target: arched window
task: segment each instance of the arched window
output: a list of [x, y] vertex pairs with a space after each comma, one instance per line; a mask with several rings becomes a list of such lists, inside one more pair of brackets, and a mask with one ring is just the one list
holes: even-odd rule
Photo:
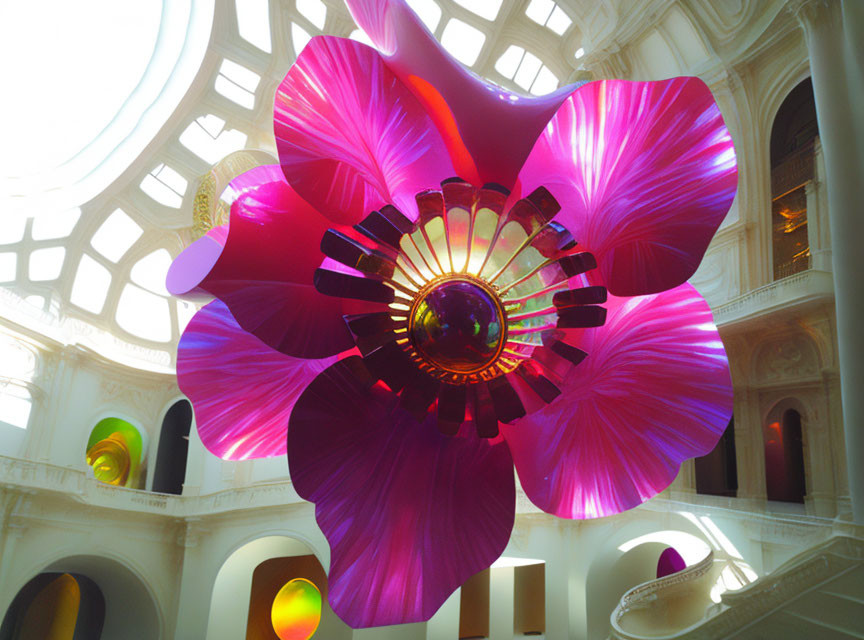
[[163, 420], [152, 487], [152, 491], [181, 495], [185, 477], [188, 449], [188, 443], [192, 417], [192, 406], [187, 400], [180, 400], [170, 407]]
[[803, 503], [806, 491], [801, 414], [795, 408], [774, 409], [769, 415], [765, 438], [765, 459], [767, 500], [799, 503]]
[[771, 163], [773, 269], [775, 281], [810, 268], [810, 250], [807, 226], [807, 196], [805, 188], [814, 178], [814, 142], [818, 135], [818, 129], [812, 83], [809, 77], [796, 86], [789, 94], [779, 108], [772, 127], [770, 147]]
[[143, 458], [143, 439], [137, 428], [130, 423], [119, 418], [107, 418], [100, 421], [92, 430], [86, 449], [86, 462], [93, 470], [96, 479], [107, 484], [133, 488], [142, 488], [143, 480], [142, 468]]
[[734, 428], [734, 418], [732, 418], [718, 443], [709, 454], [695, 459], [696, 488], [699, 494], [715, 495], [733, 497], [737, 495], [738, 484]]

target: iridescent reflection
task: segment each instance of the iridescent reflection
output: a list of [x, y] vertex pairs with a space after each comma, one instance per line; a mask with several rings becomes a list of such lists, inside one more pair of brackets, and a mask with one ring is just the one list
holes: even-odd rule
[[493, 294], [478, 285], [466, 280], [457, 279], [444, 282], [428, 292], [415, 308], [412, 317], [411, 337], [418, 352], [427, 360], [445, 370], [458, 373], [466, 373], [481, 370], [494, 362], [499, 355], [503, 336], [503, 316], [499, 305]]
[[319, 625], [321, 617], [322, 600], [320, 591], [313, 583], [305, 579], [298, 578], [290, 581], [281, 588], [274, 599], [271, 611], [271, 619], [274, 631], [281, 640], [307, 640], [313, 636]]

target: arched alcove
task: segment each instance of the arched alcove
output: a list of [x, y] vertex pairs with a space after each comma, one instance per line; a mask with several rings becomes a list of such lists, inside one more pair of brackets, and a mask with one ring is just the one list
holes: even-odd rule
[[156, 463], [151, 490], [157, 492], [181, 495], [185, 479], [192, 414], [192, 407], [188, 400], [183, 399], [178, 401], [171, 406], [163, 419], [160, 436]]
[[734, 417], [729, 422], [725, 431], [715, 447], [709, 454], [695, 459], [696, 492], [702, 494], [736, 497], [738, 487], [736, 454], [734, 428]]
[[[234, 640], [241, 638], [279, 640], [274, 631], [269, 637], [265, 634], [266, 628], [260, 624], [261, 611], [272, 605], [273, 587], [281, 580], [280, 587], [292, 577], [311, 577], [325, 597], [322, 603], [321, 622], [315, 637], [337, 640], [349, 640], [352, 636], [351, 629], [333, 613], [326, 601], [326, 573], [309, 545], [298, 539], [282, 535], [272, 535], [258, 538], [244, 544], [232, 552], [220, 568], [213, 584], [206, 636], [206, 640]], [[298, 575], [291, 575], [291, 567], [297, 570]], [[274, 571], [279, 573], [279, 580], [273, 577]], [[259, 635], [250, 635], [250, 622], [254, 627], [251, 633]], [[277, 558], [275, 564], [266, 562]]]
[[135, 488], [143, 488], [144, 439], [140, 431], [128, 421], [113, 416], [99, 421], [92, 430], [85, 449], [85, 458], [87, 463], [93, 470], [96, 479], [107, 484]]
[[810, 268], [810, 250], [807, 225], [807, 199], [806, 186], [814, 179], [814, 147], [818, 132], [815, 104], [811, 80], [807, 78], [796, 86], [783, 101], [776, 115], [772, 126], [770, 146], [771, 173], [773, 272], [775, 281]]
[[806, 480], [803, 447], [803, 426], [802, 409], [798, 403], [790, 399], [779, 402], [769, 413], [764, 424], [764, 446], [767, 500], [771, 501], [803, 503], [806, 492]]
[[[89, 555], [78, 555], [64, 558], [52, 563], [22, 586], [6, 613], [0, 631], [0, 640], [27, 640], [31, 638], [58, 640], [92, 640], [120, 638], [127, 640], [156, 640], [161, 637], [162, 618], [149, 589], [138, 575], [120, 562], [109, 558]], [[22, 629], [28, 632], [38, 630], [41, 635], [21, 635]]]
[[97, 584], [86, 576], [66, 573], [46, 572], [38, 575], [21, 588], [4, 616], [0, 632], [0, 640], [26, 640], [30, 638], [45, 640], [98, 640], [101, 636], [105, 615], [105, 599]]

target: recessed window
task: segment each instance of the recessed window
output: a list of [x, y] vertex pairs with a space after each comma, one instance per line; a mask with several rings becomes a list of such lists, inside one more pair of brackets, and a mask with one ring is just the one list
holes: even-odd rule
[[105, 302], [111, 281], [111, 274], [104, 266], [85, 253], [81, 259], [71, 293], [70, 300], [73, 304], [93, 313], [97, 314], [101, 312]]
[[549, 28], [558, 35], [563, 35], [573, 22], [567, 15], [556, 3], [551, 0], [532, 0], [526, 10], [526, 14], [530, 19], [539, 24]]
[[19, 242], [23, 239], [26, 225], [26, 217], [22, 215], [7, 214], [3, 215], [3, 221], [0, 225], [0, 245], [7, 244], [11, 244]]
[[441, 19], [442, 11], [438, 4], [433, 0], [407, 0], [408, 4], [430, 31], [434, 33]]
[[247, 140], [247, 135], [237, 130], [224, 130], [225, 120], [211, 114], [198, 118], [189, 125], [179, 137], [180, 142], [191, 151], [211, 165], [233, 152], [244, 148]]
[[216, 78], [214, 87], [217, 92], [239, 105], [251, 110], [255, 103], [255, 92], [260, 81], [260, 75], [230, 60], [224, 59]]
[[104, 222], [91, 239], [91, 246], [109, 260], [116, 263], [137, 240], [143, 234], [143, 229], [128, 216], [123, 210], [118, 208]]
[[28, 275], [31, 281], [49, 281], [58, 278], [62, 270], [65, 253], [65, 248], [61, 247], [53, 247], [49, 248], [35, 250], [30, 254]]
[[168, 301], [164, 298], [144, 290], [132, 284], [127, 284], [124, 289], [118, 305], [116, 319], [119, 326], [131, 334], [145, 339], [160, 342], [168, 342], [171, 338], [171, 328]]
[[299, 25], [296, 23], [292, 23], [291, 33], [294, 50], [296, 55], [299, 56], [302, 51], [311, 39], [310, 34]]
[[28, 425], [32, 406], [32, 398], [29, 391], [24, 387], [12, 384], [7, 382], [0, 384], [0, 422], [22, 429], [26, 429]]
[[300, 14], [306, 18], [320, 30], [323, 30], [326, 19], [327, 8], [321, 0], [296, 0], [296, 7]]
[[239, 36], [263, 51], [269, 53], [271, 52], [271, 41], [269, 11], [269, 0], [244, 0], [235, 2], [237, 14]]
[[458, 60], [468, 66], [473, 65], [477, 60], [487, 37], [482, 32], [468, 24], [454, 18], [447, 23], [441, 37], [441, 44]]
[[456, 2], [484, 19], [492, 21], [496, 19], [503, 0], [456, 0]]
[[11, 282], [16, 279], [17, 269], [17, 254], [13, 252], [8, 252], [4, 253], [0, 253], [0, 282]]
[[188, 184], [186, 179], [169, 166], [161, 164], [142, 180], [140, 187], [148, 195], [159, 203], [172, 208], [179, 208], [182, 204], [183, 198]]
[[154, 293], [164, 296], [170, 295], [165, 286], [166, 275], [172, 261], [170, 253], [165, 249], [161, 249], [143, 258], [134, 265], [130, 273], [131, 280], [142, 287]]
[[31, 229], [31, 235], [33, 239], [39, 241], [44, 240], [66, 238], [71, 234], [81, 215], [81, 208], [75, 208], [64, 212], [49, 214], [40, 214], [34, 217]]
[[576, 59], [580, 59], [584, 56], [585, 52], [584, 48], [580, 47], [575, 52], [574, 56]]

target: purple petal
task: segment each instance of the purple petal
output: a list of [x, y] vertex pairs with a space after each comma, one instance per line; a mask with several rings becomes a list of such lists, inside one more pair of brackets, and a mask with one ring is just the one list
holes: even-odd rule
[[[572, 90], [572, 85], [542, 97], [527, 97], [512, 93], [483, 80], [466, 69], [446, 52], [403, 0], [345, 0], [358, 25], [364, 30], [386, 58], [387, 64], [405, 84], [414, 90], [445, 136], [451, 129], [457, 129], [465, 146], [475, 161], [481, 182], [494, 182], [511, 186], [542, 129]], [[473, 176], [463, 175], [467, 179], [472, 180]]]
[[297, 192], [331, 220], [352, 225], [373, 210], [390, 203], [412, 218], [416, 216], [415, 194], [423, 189], [437, 188], [441, 180], [455, 174], [446, 146], [434, 124], [415, 97], [385, 65], [376, 51], [360, 43], [335, 37], [315, 37], [304, 49], [276, 91], [274, 125], [280, 160], [285, 176]]
[[567, 99], [543, 131], [519, 176], [524, 193], [545, 185], [563, 208], [556, 220], [565, 225], [577, 241], [597, 256], [602, 283], [618, 296], [640, 295], [665, 290], [683, 283], [695, 272], [710, 241], [732, 203], [737, 189], [737, 165], [733, 142], [709, 88], [698, 78], [676, 78], [659, 82], [599, 81], [583, 86]]
[[193, 404], [198, 432], [205, 447], [220, 458], [236, 460], [284, 455], [286, 451], [286, 433], [289, 417], [297, 399], [309, 383], [336, 359], [308, 360], [289, 357], [275, 351], [239, 327], [225, 305], [214, 300], [197, 313], [186, 328], [178, 347], [177, 373], [179, 386]]
[[257, 167], [235, 179], [229, 187], [237, 193], [232, 206], [227, 240], [220, 241], [218, 234], [224, 235], [224, 230], [214, 231], [195, 242], [177, 257], [168, 272], [167, 287], [175, 296], [203, 290], [225, 302], [239, 325], [279, 351], [295, 357], [321, 358], [351, 349], [353, 341], [342, 319], [343, 314], [356, 312], [356, 304], [347, 306], [338, 299], [322, 295], [314, 289], [313, 274], [325, 258], [319, 244], [330, 223], [294, 192], [285, 180], [278, 165]]
[[588, 354], [586, 359], [563, 374], [562, 394], [549, 405], [513, 425], [500, 426], [509, 446], [523, 487], [531, 501], [545, 511], [566, 518], [586, 518], [610, 515], [634, 507], [662, 491], [676, 477], [681, 461], [708, 453], [720, 438], [732, 414], [732, 388], [726, 354], [707, 303], [688, 283], [659, 294], [633, 298], [609, 298], [606, 325], [597, 328], [567, 331], [567, 340]]
[[373, 385], [359, 357], [339, 361], [314, 380], [295, 405], [289, 432], [288, 458], [293, 484], [302, 497], [316, 503], [316, 519], [332, 547], [328, 597], [333, 610], [354, 628], [424, 621], [430, 618], [450, 594], [470, 576], [490, 565], [505, 548], [514, 522], [515, 492], [511, 457], [503, 440], [478, 439], [472, 425], [457, 436], [444, 436], [437, 430], [433, 416], [421, 424], [397, 407], [398, 398], [381, 385]]

